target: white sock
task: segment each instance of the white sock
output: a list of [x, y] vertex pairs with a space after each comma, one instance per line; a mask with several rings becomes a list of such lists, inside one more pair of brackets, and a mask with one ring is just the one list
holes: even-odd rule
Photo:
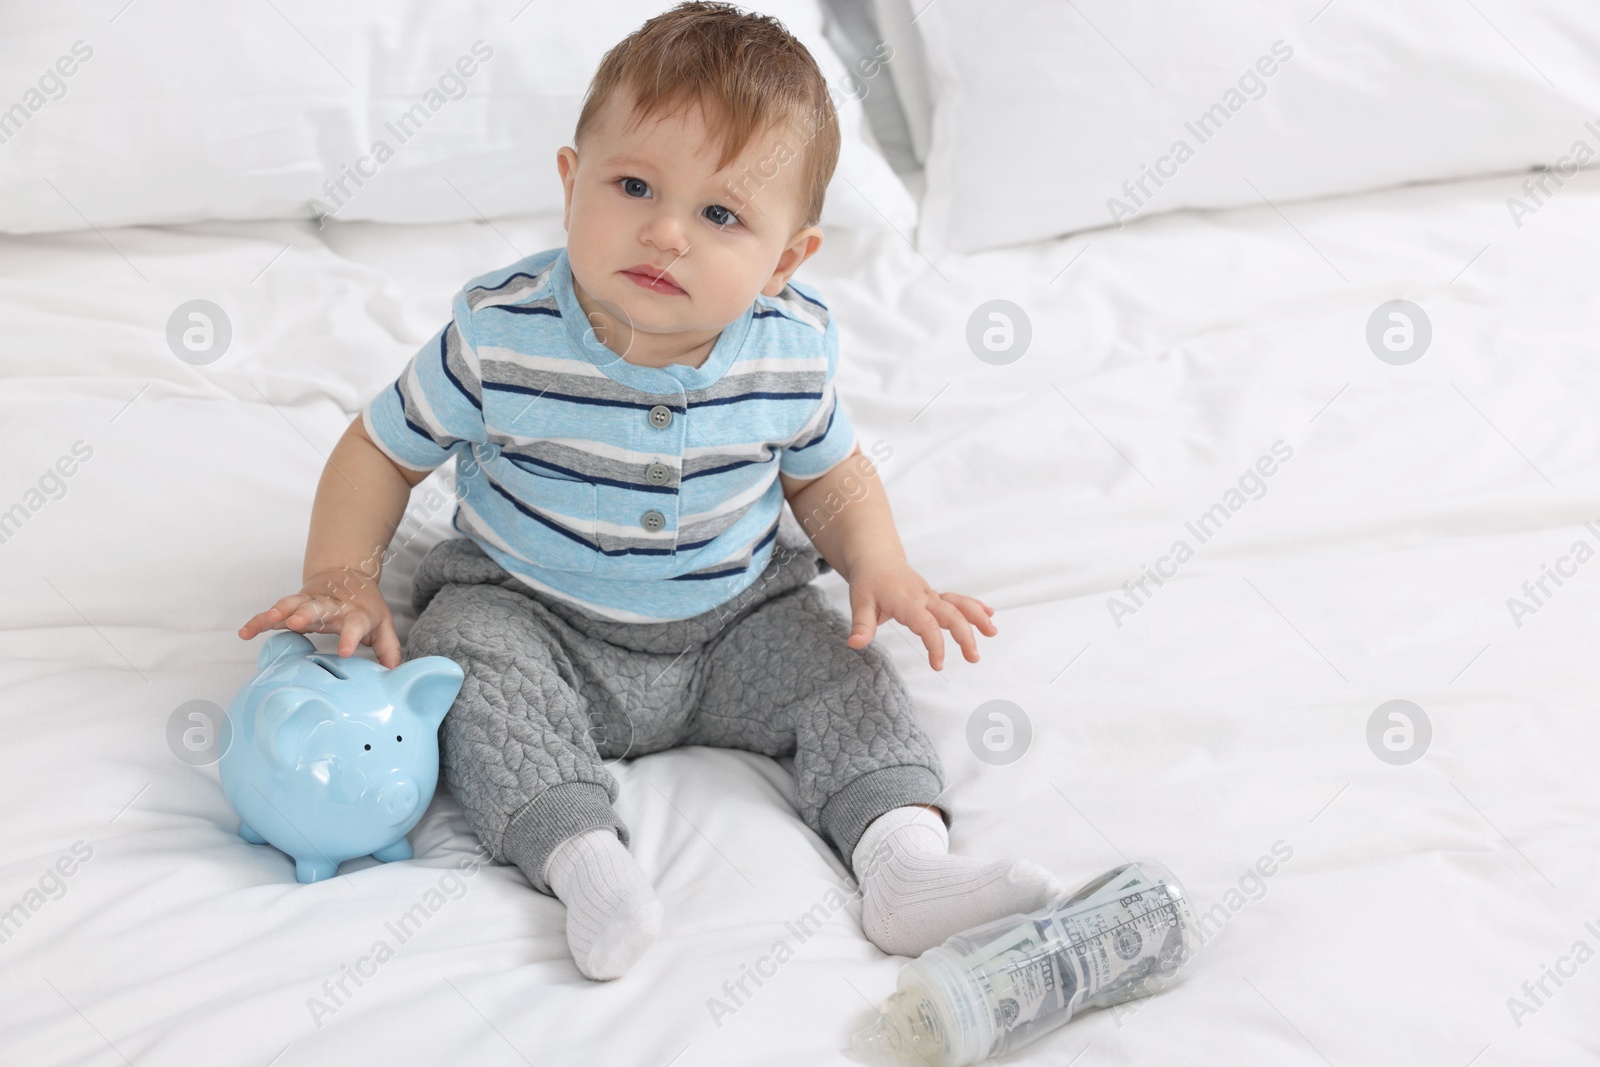
[[549, 854], [543, 876], [567, 909], [566, 938], [579, 971], [592, 980], [608, 980], [620, 977], [655, 940], [659, 932], [664, 909], [646, 875], [613, 829], [599, 826], [565, 839]]
[[863, 892], [862, 926], [867, 938], [889, 955], [915, 956], [942, 943], [951, 935], [1010, 914], [1036, 910], [1067, 888], [1047, 869], [1026, 859], [986, 861], [948, 854], [948, 833], [940, 814], [915, 804], [892, 809], [871, 822], [852, 853], [852, 864]]

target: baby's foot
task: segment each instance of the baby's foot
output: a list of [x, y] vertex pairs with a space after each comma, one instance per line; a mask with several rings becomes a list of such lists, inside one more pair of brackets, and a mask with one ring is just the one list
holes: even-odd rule
[[567, 838], [551, 852], [543, 875], [567, 910], [566, 932], [570, 949], [579, 971], [594, 981], [619, 978], [657, 938], [665, 908], [655, 895], [651, 883], [613, 829], [600, 826]]
[[1066, 887], [1047, 869], [1028, 860], [983, 860], [947, 854], [948, 835], [941, 817], [931, 810], [915, 805], [892, 809], [871, 823], [853, 851], [852, 864], [863, 890], [862, 928], [869, 940], [890, 955], [915, 956], [944, 942], [949, 936], [1008, 914], [1032, 911], [1064, 892]]

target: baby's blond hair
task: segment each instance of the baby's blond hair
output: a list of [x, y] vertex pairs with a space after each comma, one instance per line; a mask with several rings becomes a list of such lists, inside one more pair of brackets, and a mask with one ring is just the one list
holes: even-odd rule
[[[826, 189], [838, 161], [840, 138], [837, 116], [826, 83], [810, 52], [776, 18], [745, 12], [731, 4], [689, 0], [649, 20], [606, 53], [588, 89], [574, 135], [576, 148], [619, 89], [632, 94], [633, 110], [630, 127], [652, 116], [674, 114], [697, 103], [722, 146], [714, 171], [730, 165], [756, 135], [778, 125], [787, 128], [779, 146], [787, 149], [787, 165], [801, 165], [801, 226], [817, 225], [821, 215]], [[738, 194], [748, 197], [757, 190], [743, 187]]]

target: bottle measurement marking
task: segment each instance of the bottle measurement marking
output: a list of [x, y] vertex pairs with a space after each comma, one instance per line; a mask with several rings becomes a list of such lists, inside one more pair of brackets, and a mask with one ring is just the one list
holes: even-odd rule
[[[1177, 902], [1169, 899], [1167, 903], [1153, 907], [1126, 920], [1103, 927], [1095, 927], [1088, 937], [1074, 936], [1074, 932], [1062, 926], [1067, 940], [1066, 949], [1081, 953], [1093, 944], [1125, 927], [1133, 925], [1150, 916], [1166, 913], [1162, 926], [1179, 927]], [[997, 970], [1001, 972], [1017, 970], [1032, 966], [1055, 955], [1057, 951], [1048, 948], [1046, 943], [1036, 943], [1034, 953], [1018, 956], [1009, 954], [1016, 952], [1015, 947], [999, 957], [1004, 961]]]

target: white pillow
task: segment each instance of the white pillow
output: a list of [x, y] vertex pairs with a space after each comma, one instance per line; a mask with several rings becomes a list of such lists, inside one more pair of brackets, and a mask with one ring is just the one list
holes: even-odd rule
[[[1600, 151], [1600, 130], [1584, 128], [1600, 111], [1600, 5], [1572, 0], [1462, 3], [1458, 0], [1308, 0], [1291, 6], [1274, 0], [1142, 0], [990, 0], [913, 0], [934, 112], [917, 244], [926, 253], [967, 252], [1115, 224], [1184, 207], [1215, 208], [1303, 199], [1404, 183], [1559, 165], [1579, 140]], [[910, 16], [879, 24], [898, 56], [907, 45], [893, 34]]]
[[920, 36], [912, 20], [917, 17], [906, 0], [874, 0], [874, 15], [882, 40], [891, 46], [891, 54], [888, 66], [908, 129], [914, 158], [925, 167], [928, 155], [933, 107], [930, 84]]
[[[314, 197], [334, 219], [421, 223], [561, 211], [563, 193], [554, 161], [557, 149], [570, 143], [585, 89], [604, 51], [672, 2], [631, 0], [521, 6], [477, 0], [446, 4], [395, 4], [380, 0], [222, 4], [198, 0], [127, 6], [79, 3], [11, 5], [0, 41], [0, 70], [11, 72], [0, 95], [0, 231], [18, 233], [190, 222], [210, 218], [312, 218]], [[822, 218], [823, 225], [879, 227], [885, 219], [905, 234], [915, 225], [915, 201], [869, 138], [860, 101], [849, 93], [846, 69], [823, 35], [823, 14], [815, 0], [769, 0], [747, 6], [775, 16], [806, 45], [833, 87], [841, 125], [841, 155]], [[342, 192], [323, 185], [343, 180]]]

